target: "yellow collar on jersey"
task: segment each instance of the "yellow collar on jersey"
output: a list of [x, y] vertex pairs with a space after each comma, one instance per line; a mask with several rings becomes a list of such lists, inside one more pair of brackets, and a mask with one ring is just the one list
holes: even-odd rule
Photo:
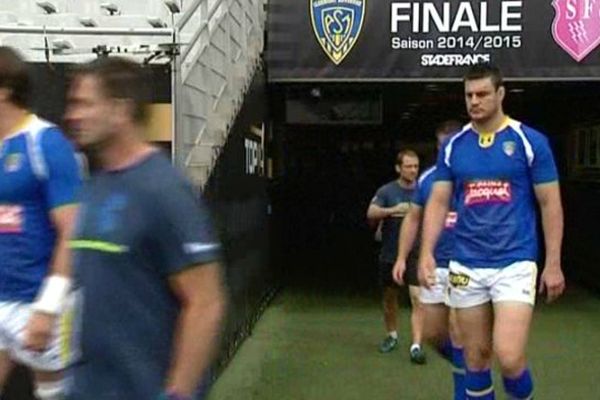
[[4, 145], [4, 141], [15, 136], [18, 133], [24, 129], [31, 121], [34, 116], [35, 115], [31, 113], [26, 113], [15, 125], [10, 134], [0, 139], [0, 158], [4, 157], [3, 149]]
[[477, 132], [479, 137], [478, 141], [481, 148], [489, 148], [494, 144], [496, 135], [497, 133], [502, 131], [508, 126], [510, 122], [510, 117], [506, 116], [501, 124], [495, 131], [491, 132]]
[[11, 130], [13, 133], [17, 133], [24, 129], [31, 121], [33, 117], [33, 113], [26, 113], [15, 125], [13, 129]]

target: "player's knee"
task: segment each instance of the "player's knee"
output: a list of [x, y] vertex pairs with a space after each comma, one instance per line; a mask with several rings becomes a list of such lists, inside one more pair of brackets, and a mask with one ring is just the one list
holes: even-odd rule
[[509, 348], [496, 348], [496, 355], [501, 369], [504, 376], [516, 376], [520, 374], [526, 366], [526, 360], [525, 355], [520, 352], [514, 350]]
[[384, 306], [394, 306], [397, 304], [398, 300], [398, 292], [393, 289], [389, 288], [384, 291], [383, 296], [383, 302]]
[[41, 382], [36, 383], [35, 392], [36, 398], [40, 400], [64, 400], [64, 384], [62, 380], [57, 381]]
[[424, 326], [424, 337], [432, 346], [437, 347], [444, 344], [448, 338], [448, 333], [447, 326], [441, 321], [434, 319], [430, 318], [426, 318]]
[[477, 370], [481, 370], [489, 368], [493, 353], [490, 347], [482, 344], [482, 345], [473, 346], [472, 348], [465, 349], [465, 358], [468, 365], [470, 369]]

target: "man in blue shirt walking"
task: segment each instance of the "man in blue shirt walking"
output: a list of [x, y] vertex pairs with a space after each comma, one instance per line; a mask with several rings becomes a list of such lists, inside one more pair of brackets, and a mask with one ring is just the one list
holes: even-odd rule
[[[379, 278], [383, 293], [383, 306], [385, 326], [388, 334], [379, 347], [381, 353], [386, 353], [394, 349], [398, 344], [397, 321], [399, 286], [393, 279], [392, 272], [397, 255], [399, 230], [403, 220], [409, 210], [410, 202], [414, 194], [419, 168], [419, 158], [413, 150], [405, 150], [398, 153], [395, 168], [399, 178], [379, 188], [367, 211], [367, 218], [377, 224], [381, 223], [382, 243], [379, 258]], [[422, 309], [419, 302], [419, 291], [416, 266], [416, 258], [412, 257], [404, 274], [404, 281], [409, 287], [411, 302], [413, 307], [411, 316], [412, 344], [409, 350], [410, 357], [413, 362], [420, 364], [425, 363], [425, 356], [421, 346], [423, 319]]]
[[538, 245], [536, 217], [536, 202], [540, 206], [546, 253], [545, 264], [540, 283], [540, 291], [546, 290], [548, 302], [560, 296], [565, 286], [561, 265], [561, 247], [563, 228], [563, 217], [557, 171], [548, 141], [543, 134], [505, 115], [502, 108], [505, 92], [501, 71], [488, 63], [472, 67], [464, 78], [466, 105], [472, 122], [446, 142], [438, 157], [435, 184], [425, 212], [424, 229], [419, 265], [420, 282], [428, 288], [435, 284], [435, 264], [434, 250], [453, 196], [456, 201], [458, 219], [454, 230], [455, 240], [454, 252], [449, 267], [450, 277], [449, 302], [457, 311], [458, 324], [462, 335], [467, 368], [466, 379], [467, 399], [489, 400], [495, 397], [490, 371], [492, 354], [496, 355], [502, 372], [505, 390], [511, 399], [532, 399], [533, 383], [525, 355], [536, 292]]
[[81, 208], [71, 246], [74, 256], [74, 282], [78, 300], [74, 340], [81, 353], [80, 361], [73, 366], [68, 398], [75, 400], [137, 399], [142, 400], [192, 400], [215, 352], [224, 310], [224, 298], [220, 269], [221, 250], [213, 232], [205, 206], [196, 199], [190, 184], [172, 167], [169, 160], [143, 139], [147, 105], [143, 89], [146, 85], [141, 67], [130, 61], [113, 57], [97, 60], [78, 69], [69, 92], [66, 118], [77, 142], [92, 158], [97, 169], [86, 183], [81, 196]]

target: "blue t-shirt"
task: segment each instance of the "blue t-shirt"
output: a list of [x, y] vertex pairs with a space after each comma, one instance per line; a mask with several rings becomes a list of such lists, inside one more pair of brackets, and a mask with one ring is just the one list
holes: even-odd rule
[[411, 200], [414, 194], [415, 188], [403, 188], [397, 181], [393, 181], [378, 189], [371, 203], [383, 208], [387, 208], [396, 206], [400, 204], [404, 205], [403, 211], [397, 215], [386, 218], [383, 221], [381, 230], [382, 236], [382, 244], [379, 257], [381, 262], [394, 263], [397, 257], [398, 247], [399, 232], [401, 224], [409, 209]]
[[80, 185], [79, 169], [74, 150], [71, 144], [56, 126], [31, 115], [23, 127], [0, 142], [0, 301], [14, 301], [31, 302], [35, 298], [43, 280], [47, 273], [54, 249], [56, 238], [56, 233], [50, 217], [50, 212], [55, 208], [75, 202]]
[[[457, 219], [457, 214], [455, 211], [455, 206], [453, 202], [447, 215], [444, 228], [439, 238], [435, 249], [434, 256], [437, 266], [443, 268], [447, 268], [453, 254], [454, 246], [454, 237], [453, 232]], [[434, 166], [425, 171], [418, 180], [416, 191], [412, 203], [424, 209], [430, 196], [435, 180], [435, 175], [436, 167]]]
[[193, 189], [162, 154], [154, 153], [134, 165], [122, 170], [97, 173], [86, 183], [82, 192], [80, 213], [71, 246], [74, 250], [74, 282], [78, 298], [74, 326], [74, 346], [80, 353], [79, 361], [73, 366], [69, 398], [78, 400], [157, 399], [163, 389], [173, 353], [173, 339], [180, 306], [169, 285], [169, 277], [187, 268], [212, 262], [220, 259], [220, 246], [215, 239], [207, 211], [194, 194]]
[[538, 242], [536, 224], [536, 201], [533, 186], [558, 181], [558, 175], [550, 147], [545, 135], [517, 121], [507, 118], [506, 123], [495, 133], [479, 134], [469, 125], [448, 140], [437, 159], [436, 181], [451, 181], [454, 187], [458, 219], [455, 229], [455, 251], [453, 259], [471, 268], [502, 268], [518, 261], [536, 261], [538, 256]]

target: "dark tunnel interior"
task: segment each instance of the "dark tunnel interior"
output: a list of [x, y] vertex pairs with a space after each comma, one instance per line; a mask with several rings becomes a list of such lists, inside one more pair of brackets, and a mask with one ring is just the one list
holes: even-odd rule
[[[412, 148], [420, 155], [422, 171], [434, 162], [435, 150], [433, 133], [437, 124], [447, 119], [457, 119], [467, 122], [461, 82], [448, 83], [404, 83], [380, 85], [371, 84], [271, 86], [271, 103], [274, 126], [278, 177], [274, 190], [274, 214], [281, 222], [281, 269], [284, 280], [288, 285], [313, 289], [321, 287], [336, 291], [370, 291], [376, 288], [376, 262], [378, 247], [365, 216], [368, 205], [377, 188], [395, 177], [393, 161], [398, 150]], [[578, 161], [578, 152], [583, 153], [577, 131], [600, 122], [600, 106], [596, 99], [600, 89], [600, 82], [507, 82], [504, 109], [508, 115], [541, 131], [549, 137], [560, 172], [566, 219], [565, 241], [570, 247], [564, 249], [566, 271], [572, 277], [589, 283], [589, 275], [594, 273], [582, 258], [597, 257], [591, 245], [583, 249], [576, 246], [592, 237], [595, 227], [587, 222], [591, 213], [596, 213], [597, 179], [588, 175]], [[588, 147], [598, 147], [598, 143], [587, 143]], [[589, 203], [583, 208], [579, 206], [585, 201]]]

